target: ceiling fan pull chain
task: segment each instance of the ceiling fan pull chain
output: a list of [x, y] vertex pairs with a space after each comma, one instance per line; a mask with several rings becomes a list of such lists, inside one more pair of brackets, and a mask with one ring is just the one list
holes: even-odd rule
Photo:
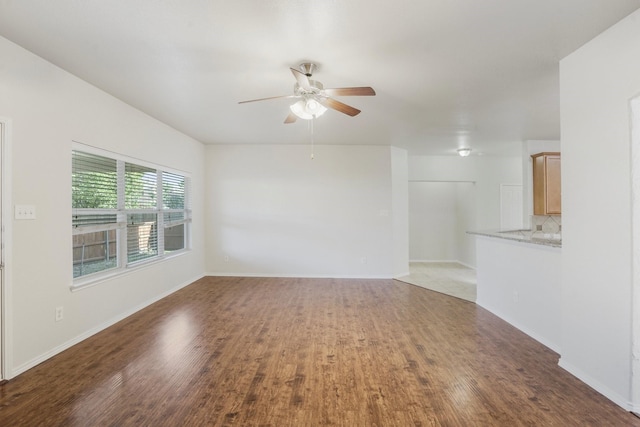
[[309, 127], [310, 125], [311, 137], [311, 158], [313, 161], [314, 157], [314, 125], [315, 117], [314, 117], [308, 122], [310, 122]]

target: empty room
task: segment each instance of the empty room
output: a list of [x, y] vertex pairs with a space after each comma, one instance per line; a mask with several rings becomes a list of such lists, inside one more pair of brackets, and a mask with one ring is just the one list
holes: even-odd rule
[[0, 426], [552, 426], [640, 426], [640, 142], [640, 0], [453, 0], [449, 1], [149, 0], [0, 0]]

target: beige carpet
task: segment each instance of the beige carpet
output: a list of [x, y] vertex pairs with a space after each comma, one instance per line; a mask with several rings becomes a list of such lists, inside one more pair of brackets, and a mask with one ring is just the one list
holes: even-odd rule
[[426, 288], [435, 291], [473, 302], [476, 300], [476, 274], [475, 270], [455, 262], [412, 262], [410, 265], [410, 274], [396, 279], [397, 280]]

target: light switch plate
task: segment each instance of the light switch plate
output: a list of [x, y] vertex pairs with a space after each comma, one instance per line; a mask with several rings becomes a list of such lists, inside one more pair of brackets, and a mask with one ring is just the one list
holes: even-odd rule
[[32, 220], [36, 219], [36, 210], [34, 205], [15, 205], [15, 220]]

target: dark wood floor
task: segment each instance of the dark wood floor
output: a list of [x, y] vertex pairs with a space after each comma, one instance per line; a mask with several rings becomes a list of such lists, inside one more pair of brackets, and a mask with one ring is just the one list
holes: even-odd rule
[[199, 426], [203, 425], [344, 426], [640, 426], [640, 421], [556, 366], [559, 356], [474, 304], [400, 282], [384, 280], [205, 278], [157, 303], [0, 386], [0, 426]]

